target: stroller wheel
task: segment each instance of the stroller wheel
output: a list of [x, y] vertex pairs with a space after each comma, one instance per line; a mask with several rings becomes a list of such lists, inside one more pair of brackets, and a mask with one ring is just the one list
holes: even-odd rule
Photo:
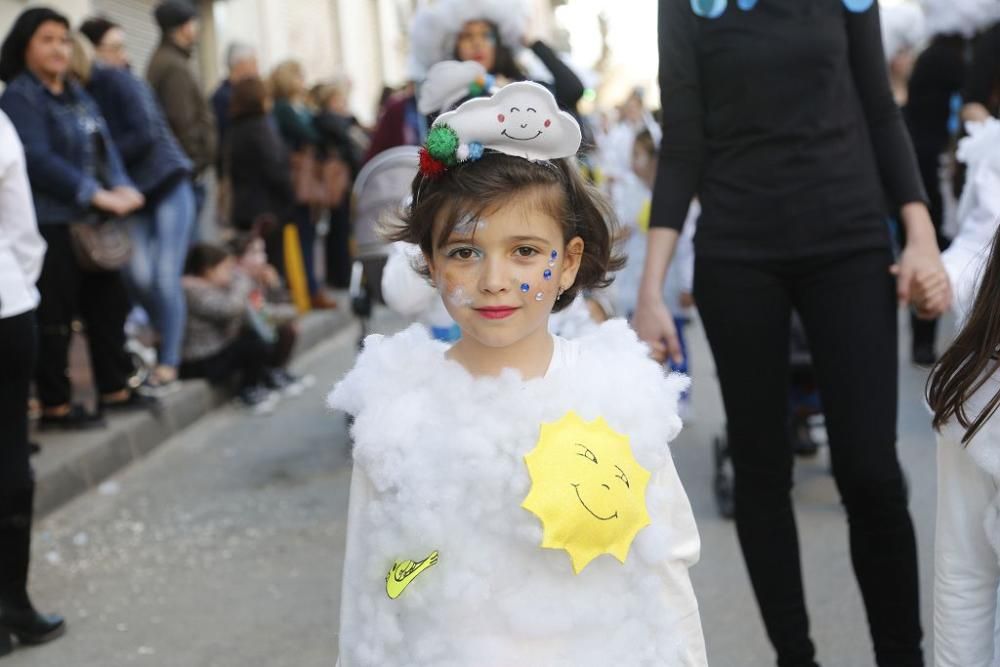
[[733, 519], [735, 512], [733, 472], [731, 459], [725, 438], [720, 436], [715, 438], [713, 444], [714, 468], [713, 489], [719, 513], [724, 519]]

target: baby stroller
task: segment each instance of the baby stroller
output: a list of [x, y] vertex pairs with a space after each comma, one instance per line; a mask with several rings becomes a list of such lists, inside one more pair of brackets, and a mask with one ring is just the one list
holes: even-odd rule
[[383, 303], [381, 291], [382, 272], [388, 256], [387, 246], [380, 237], [378, 229], [383, 218], [399, 209], [408, 195], [419, 165], [418, 150], [413, 146], [400, 146], [381, 152], [366, 163], [357, 176], [352, 190], [352, 221], [357, 252], [352, 268], [349, 291], [351, 299], [352, 310], [361, 323], [361, 342], [367, 334], [374, 305]]
[[[819, 448], [819, 444], [812, 435], [813, 429], [823, 425], [821, 404], [810, 352], [804, 328], [797, 314], [793, 313], [791, 325], [790, 350], [789, 414], [788, 433], [793, 452], [798, 456], [807, 457], [815, 456]], [[715, 436], [713, 444], [714, 472], [713, 488], [720, 516], [731, 520], [734, 514], [734, 486], [732, 460], [726, 435]]]

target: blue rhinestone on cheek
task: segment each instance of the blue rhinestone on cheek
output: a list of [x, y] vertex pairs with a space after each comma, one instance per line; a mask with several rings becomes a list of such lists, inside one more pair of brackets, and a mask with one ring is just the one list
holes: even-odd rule
[[552, 276], [552, 272], [551, 269], [547, 269], [543, 272], [543, 276], [546, 281], [551, 280]]
[[526, 293], [530, 291], [530, 285], [527, 283], [521, 283], [520, 288], [521, 292]]

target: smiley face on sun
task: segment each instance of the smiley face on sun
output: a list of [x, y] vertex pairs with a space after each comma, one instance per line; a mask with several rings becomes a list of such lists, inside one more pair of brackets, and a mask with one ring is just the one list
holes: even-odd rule
[[537, 446], [524, 457], [533, 486], [521, 506], [537, 516], [543, 523], [543, 548], [564, 549], [569, 553], [575, 574], [579, 574], [596, 556], [607, 553], [624, 563], [634, 539], [640, 530], [650, 523], [645, 497], [651, 474], [634, 459], [628, 437], [613, 430], [602, 417], [586, 423], [572, 410], [556, 422], [543, 424]]

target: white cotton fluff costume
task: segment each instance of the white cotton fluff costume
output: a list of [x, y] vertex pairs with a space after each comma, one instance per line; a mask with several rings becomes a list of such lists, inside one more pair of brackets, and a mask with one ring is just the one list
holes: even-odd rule
[[[353, 415], [354, 458], [341, 610], [340, 659], [342, 667], [476, 667], [686, 666], [707, 664], [697, 604], [687, 571], [699, 558], [699, 538], [690, 506], [673, 464], [668, 444], [682, 429], [676, 402], [689, 381], [680, 375], [666, 376], [623, 320], [612, 320], [575, 342], [557, 339], [553, 365], [544, 377], [524, 382], [514, 370], [495, 378], [475, 378], [445, 356], [447, 348], [416, 325], [393, 337], [370, 336], [355, 366], [330, 394], [329, 405]], [[628, 435], [636, 460], [653, 474], [645, 495], [651, 523], [638, 533], [624, 564], [607, 554], [600, 555], [575, 576], [566, 550], [541, 548], [543, 530], [539, 518], [521, 506], [532, 484], [523, 457], [536, 446], [542, 424], [558, 421], [572, 409], [587, 422], [603, 416], [614, 430]], [[435, 550], [441, 555], [437, 564], [418, 576], [395, 601], [386, 592], [386, 576], [397, 559], [421, 560]]]

